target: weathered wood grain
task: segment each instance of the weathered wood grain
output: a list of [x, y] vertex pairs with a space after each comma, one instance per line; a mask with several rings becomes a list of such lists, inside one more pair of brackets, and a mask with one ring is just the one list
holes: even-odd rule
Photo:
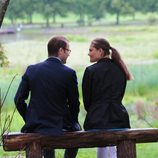
[[38, 141], [42, 148], [44, 147], [63, 148], [72, 148], [77, 147], [81, 148], [96, 147], [100, 147], [108, 145], [117, 145], [119, 141], [129, 140], [133, 140], [137, 143], [141, 143], [156, 142], [158, 141], [158, 130], [157, 128], [155, 129], [137, 129], [117, 130], [113, 130], [95, 131], [91, 131], [71, 132], [67, 132], [60, 136], [43, 135], [31, 133], [11, 133], [3, 135], [4, 149], [4, 150], [9, 151], [15, 151], [20, 149], [25, 149], [27, 145], [35, 141], [36, 142]]
[[123, 141], [120, 141], [117, 146], [117, 157], [120, 158], [136, 158], [136, 145], [134, 140], [127, 140]]
[[136, 158], [136, 143], [158, 142], [158, 128], [152, 128], [148, 129], [133, 129], [111, 130], [91, 131], [69, 132], [65, 132], [62, 136], [44, 135], [32, 133], [7, 133], [3, 135], [3, 146], [4, 150], [9, 151], [25, 150], [26, 152], [26, 157], [29, 158], [42, 158], [42, 149], [47, 148], [61, 149], [62, 148], [76, 148], [74, 147], [80, 148], [101, 147], [116, 145], [117, 147], [117, 157], [120, 158]]

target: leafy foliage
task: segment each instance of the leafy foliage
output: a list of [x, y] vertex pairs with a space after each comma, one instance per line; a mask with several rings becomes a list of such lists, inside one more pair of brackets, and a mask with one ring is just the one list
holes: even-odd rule
[[5, 56], [4, 51], [4, 50], [1, 44], [0, 45], [0, 67], [4, 67], [8, 66], [9, 62], [7, 57]]
[[7, 17], [11, 20], [12, 23], [16, 23], [17, 18], [18, 19], [27, 19], [27, 23], [32, 23], [32, 18], [33, 14], [37, 13], [41, 15], [42, 15], [46, 22], [46, 26], [49, 27], [52, 19], [52, 23], [55, 24], [57, 16], [62, 16], [60, 17], [66, 16], [70, 13], [72, 13], [78, 16], [78, 24], [83, 25], [86, 23], [86, 19], [88, 20], [87, 21], [92, 23], [93, 20], [99, 20], [102, 18], [104, 18], [107, 13], [116, 15], [116, 24], [120, 24], [120, 16], [125, 15], [131, 15], [133, 18], [136, 10], [138, 12], [147, 13], [151, 12], [153, 13], [158, 11], [158, 1], [156, 0], [102, 0], [93, 0], [89, 1], [81, 0], [39, 0], [41, 1], [35, 0], [11, 0], [9, 5]]
[[8, 7], [6, 16], [11, 20], [12, 24], [16, 23], [16, 20], [19, 18], [24, 18], [24, 14], [25, 16], [24, 11], [24, 2], [20, 0], [10, 0], [9, 6]]
[[5, 116], [3, 116], [4, 112], [2, 112], [3, 107], [4, 109], [5, 102], [7, 98], [10, 88], [16, 76], [16, 74], [12, 79], [7, 89], [5, 94], [3, 95], [5, 96], [2, 96], [2, 92], [0, 88], [0, 145], [4, 144], [2, 142], [2, 137], [5, 132], [9, 132], [13, 118], [15, 111], [16, 108], [15, 107], [13, 111], [10, 116], [6, 111]]

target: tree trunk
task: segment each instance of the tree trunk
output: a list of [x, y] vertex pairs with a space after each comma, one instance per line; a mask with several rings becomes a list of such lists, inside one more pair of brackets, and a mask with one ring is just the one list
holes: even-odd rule
[[15, 20], [12, 16], [11, 21], [12, 26], [13, 25], [16, 24], [16, 18]]
[[84, 11], [82, 10], [84, 9], [80, 10], [80, 17], [79, 24], [82, 26], [86, 25], [85, 24]]
[[5, 13], [9, 4], [9, 1], [11, 0], [0, 0], [0, 27], [1, 27]]
[[29, 14], [28, 17], [28, 23], [31, 24], [32, 24], [32, 14]]
[[116, 25], [119, 25], [120, 19], [119, 21], [120, 16], [120, 12], [117, 12], [116, 15]]
[[50, 26], [49, 17], [48, 15], [46, 18], [46, 27], [48, 28]]
[[56, 22], [56, 12], [53, 12], [53, 24], [57, 23]]

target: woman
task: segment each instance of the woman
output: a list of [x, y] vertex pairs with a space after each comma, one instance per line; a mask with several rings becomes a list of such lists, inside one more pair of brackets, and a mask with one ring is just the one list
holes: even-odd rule
[[[84, 75], [82, 84], [83, 98], [84, 106], [87, 113], [86, 118], [84, 124], [84, 130], [101, 129], [107, 129], [126, 128], [130, 128], [129, 117], [127, 112], [125, 108], [122, 104], [122, 101], [124, 94], [126, 86], [126, 81], [131, 79], [131, 75], [128, 70], [125, 64], [121, 58], [119, 53], [115, 48], [111, 47], [108, 41], [102, 38], [97, 38], [92, 41], [90, 46], [89, 51], [90, 62], [96, 62], [96, 63], [86, 68]], [[111, 155], [110, 157], [116, 157], [116, 147], [111, 147], [109, 148], [98, 148], [98, 158], [101, 158], [110, 155], [105, 151], [109, 150]]]

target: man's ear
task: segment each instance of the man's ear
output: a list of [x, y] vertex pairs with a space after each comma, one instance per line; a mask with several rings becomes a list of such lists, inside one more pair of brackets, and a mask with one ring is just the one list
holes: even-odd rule
[[62, 55], [64, 50], [62, 49], [64, 48], [60, 48], [58, 51], [58, 56], [61, 56]]

